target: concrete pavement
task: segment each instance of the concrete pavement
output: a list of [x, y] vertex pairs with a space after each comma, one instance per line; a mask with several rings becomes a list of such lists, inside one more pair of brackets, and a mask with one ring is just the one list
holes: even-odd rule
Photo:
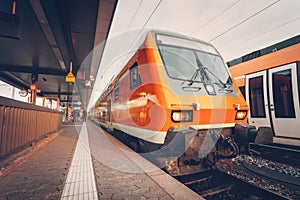
[[110, 135], [92, 122], [89, 121], [85, 123], [67, 124], [63, 125], [63, 132], [54, 140], [28, 158], [26, 161], [4, 176], [0, 177], [0, 199], [204, 199], [161, 170]]

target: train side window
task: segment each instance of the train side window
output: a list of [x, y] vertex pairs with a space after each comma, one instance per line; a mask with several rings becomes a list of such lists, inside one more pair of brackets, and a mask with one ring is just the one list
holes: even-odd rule
[[245, 86], [243, 86], [239, 87], [239, 88], [244, 98], [246, 98], [245, 93]]
[[130, 69], [130, 88], [131, 90], [134, 89], [140, 85], [141, 85], [142, 82], [141, 81], [140, 75], [138, 67], [138, 63], [136, 61]]
[[250, 107], [251, 117], [261, 118], [265, 118], [266, 116], [264, 102], [264, 95], [263, 80], [263, 76], [258, 76], [260, 77], [257, 77], [249, 79], [249, 101]]
[[120, 96], [119, 91], [119, 82], [118, 80], [114, 86], [114, 102], [118, 102], [119, 100], [119, 94]]
[[298, 94], [299, 106], [300, 104], [300, 62], [297, 62], [297, 73], [298, 87]]

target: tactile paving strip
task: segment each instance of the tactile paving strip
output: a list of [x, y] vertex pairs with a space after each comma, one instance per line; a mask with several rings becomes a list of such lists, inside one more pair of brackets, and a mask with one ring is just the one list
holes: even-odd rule
[[91, 199], [98, 200], [98, 196], [95, 181], [94, 173], [91, 156], [88, 136], [85, 122], [80, 133], [78, 141], [71, 165], [69, 170], [61, 199], [63, 200], [72, 199]]

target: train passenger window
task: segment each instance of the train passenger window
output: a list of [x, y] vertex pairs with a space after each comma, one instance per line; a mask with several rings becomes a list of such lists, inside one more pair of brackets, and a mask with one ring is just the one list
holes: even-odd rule
[[265, 118], [266, 116], [264, 102], [264, 95], [263, 80], [263, 76], [258, 76], [260, 77], [257, 77], [249, 79], [249, 98], [251, 117], [261, 118]]
[[142, 84], [139, 71], [138, 68], [138, 64], [136, 61], [130, 69], [130, 88], [131, 90], [136, 88], [137, 87]]
[[291, 77], [291, 69], [287, 69], [289, 70], [280, 71], [272, 74], [273, 93], [275, 116], [279, 118], [295, 118], [295, 112], [293, 98], [292, 86]]
[[114, 86], [114, 102], [118, 102], [119, 100], [119, 82], [118, 80]]
[[[298, 85], [298, 96], [299, 106], [300, 104], [300, 62], [297, 62], [297, 77], [298, 81], [297, 79]], [[297, 95], [296, 93], [295, 95]]]
[[244, 98], [246, 98], [245, 93], [245, 86], [243, 86], [239, 87], [239, 88]]

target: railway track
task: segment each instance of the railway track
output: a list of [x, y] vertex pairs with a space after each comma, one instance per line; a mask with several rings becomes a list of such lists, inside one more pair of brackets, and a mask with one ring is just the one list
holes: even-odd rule
[[[163, 169], [168, 173], [204, 198], [209, 200], [220, 199], [228, 200], [235, 199], [251, 200], [276, 199], [300, 199], [300, 169], [283, 164], [277, 163], [258, 156], [270, 157], [274, 152], [270, 149], [290, 149], [286, 146], [268, 145], [268, 150], [264, 149], [267, 145], [261, 145], [251, 144], [250, 148], [253, 155], [240, 155], [233, 159], [222, 159], [209, 168], [202, 168], [200, 173], [197, 167], [200, 163], [191, 163], [185, 168], [190, 169], [190, 173], [186, 175], [173, 175], [167, 166]], [[166, 159], [165, 155], [156, 154], [156, 152], [142, 155], [151, 162], [161, 168], [161, 163]], [[123, 138], [119, 136], [123, 134], [112, 134], [114, 135], [134, 150], [135, 150], [134, 146], [128, 141], [128, 137]], [[281, 153], [282, 157], [281, 158], [282, 163], [286, 163], [287, 158], [285, 155], [289, 152]], [[295, 147], [290, 151], [295, 152], [298, 151], [297, 147]], [[290, 163], [295, 157], [289, 157]], [[177, 163], [178, 166], [183, 167], [182, 164]], [[187, 172], [185, 169], [184, 174]]]
[[300, 147], [287, 145], [279, 144], [272, 144], [266, 145], [251, 143], [249, 143], [249, 152], [253, 154], [260, 157], [266, 158], [266, 159], [281, 163], [290, 165], [295, 167], [300, 168], [300, 159], [299, 161], [300, 153]]
[[220, 199], [300, 199], [300, 178], [299, 159], [298, 161], [300, 151], [299, 147], [279, 144], [264, 145], [254, 144], [252, 143], [249, 145], [252, 155], [240, 155], [233, 159], [224, 159], [217, 164], [215, 170], [212, 170], [176, 177], [177, 179], [188, 187], [196, 192], [203, 197], [209, 200]]
[[235, 177], [222, 172], [217, 170], [210, 170], [208, 171], [175, 177], [178, 180], [197, 193], [203, 197], [208, 200], [223, 199], [246, 199], [250, 200], [251, 199], [255, 200], [272, 199], [289, 199], [280, 195], [268, 190], [260, 188], [239, 179]]

